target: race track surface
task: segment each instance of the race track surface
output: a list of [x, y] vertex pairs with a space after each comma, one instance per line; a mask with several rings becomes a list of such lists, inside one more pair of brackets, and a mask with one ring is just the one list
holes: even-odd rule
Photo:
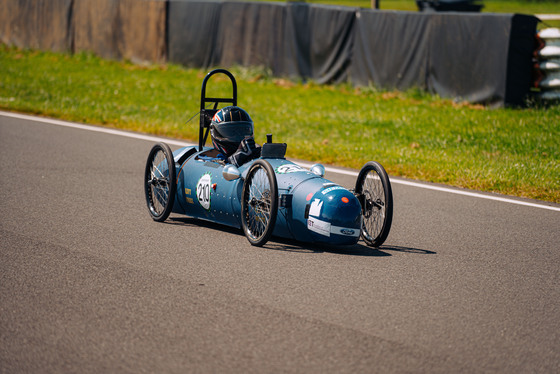
[[[4, 116], [0, 112], [0, 214], [0, 373], [277, 373], [554, 373], [560, 369], [560, 206], [536, 202], [537, 206], [526, 206], [404, 185], [394, 179], [395, 214], [392, 231], [385, 245], [376, 251], [361, 243], [352, 247], [331, 248], [272, 240], [263, 248], [251, 247], [241, 231], [174, 215], [164, 223], [153, 222], [148, 215], [143, 192], [143, 175], [146, 157], [154, 141]], [[351, 188], [355, 182], [352, 176], [327, 172], [326, 177]]]

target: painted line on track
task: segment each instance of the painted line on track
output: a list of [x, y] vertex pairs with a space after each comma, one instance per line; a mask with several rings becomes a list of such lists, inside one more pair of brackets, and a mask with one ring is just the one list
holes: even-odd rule
[[539, 18], [541, 21], [550, 20], [560, 20], [560, 14], [535, 14], [535, 17]]
[[[182, 146], [193, 146], [197, 144], [136, 133], [90, 125], [81, 124], [65, 121], [16, 113], [0, 111], [1, 116], [9, 117], [61, 126], [66, 127], [127, 137], [142, 140], [154, 142], [165, 142], [171, 145]], [[535, 203], [516, 199], [504, 196], [487, 195], [483, 193], [422, 183], [391, 177], [391, 183], [404, 185], [419, 188], [471, 197], [496, 201], [524, 206], [556, 211], [560, 212], [560, 207], [555, 206], [543, 205], [547, 202], [539, 203]], [[333, 173], [357, 177], [359, 172], [326, 166], [326, 171]], [[298, 161], [298, 165], [310, 168], [313, 164]]]

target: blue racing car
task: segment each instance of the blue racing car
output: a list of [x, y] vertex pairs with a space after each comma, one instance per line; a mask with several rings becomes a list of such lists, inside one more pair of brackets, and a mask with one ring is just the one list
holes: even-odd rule
[[[378, 247], [385, 242], [391, 228], [393, 209], [393, 200], [390, 182], [387, 173], [379, 163], [372, 161], [365, 164], [359, 173], [354, 190], [349, 190], [324, 178], [325, 168], [319, 164], [314, 165], [308, 170], [286, 159], [286, 143], [272, 143], [272, 135], [267, 135], [267, 142], [260, 147], [255, 144], [253, 137], [253, 124], [248, 114], [237, 106], [237, 85], [232, 73], [223, 69], [216, 69], [206, 75], [202, 84], [198, 146], [184, 147], [173, 152], [166, 143], [155, 144], [149, 153], [145, 170], [144, 183], [147, 206], [151, 217], [156, 221], [163, 221], [173, 212], [242, 229], [251, 245], [262, 246], [273, 236], [293, 239], [304, 242], [325, 243], [336, 245], [349, 245], [357, 243], [361, 236], [369, 246]], [[210, 78], [216, 74], [225, 74], [232, 82], [232, 98], [206, 98], [206, 86]], [[210, 132], [213, 147], [204, 146]], [[220, 103], [230, 105], [218, 109]], [[213, 108], [207, 108], [208, 104], [213, 104]]]

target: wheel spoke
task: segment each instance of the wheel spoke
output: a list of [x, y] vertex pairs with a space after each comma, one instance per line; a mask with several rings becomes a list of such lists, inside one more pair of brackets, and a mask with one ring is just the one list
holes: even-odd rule
[[264, 245], [272, 234], [276, 220], [276, 216], [278, 209], [277, 186], [276, 178], [273, 170], [271, 166], [267, 161], [261, 160], [257, 160], [249, 170], [243, 185], [242, 200], [242, 225], [246, 236], [252, 245], [260, 246]]
[[270, 220], [270, 186], [267, 174], [261, 167], [254, 172], [251, 179], [249, 182], [249, 193], [247, 197], [249, 203], [247, 210], [247, 214], [248, 230], [250, 234], [254, 239], [258, 239], [263, 235]]
[[148, 207], [153, 219], [157, 221], [164, 221], [172, 210], [175, 193], [175, 167], [173, 161], [171, 149], [167, 145], [160, 143], [153, 147], [146, 165], [145, 178], [145, 190]]
[[364, 219], [364, 231], [370, 240], [372, 240], [378, 236], [382, 229], [385, 216], [385, 197], [382, 182], [375, 170], [371, 170], [364, 179], [362, 190], [365, 196]]

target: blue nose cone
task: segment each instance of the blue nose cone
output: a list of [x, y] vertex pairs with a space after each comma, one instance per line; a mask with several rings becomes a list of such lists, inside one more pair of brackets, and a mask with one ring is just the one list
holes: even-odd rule
[[340, 186], [333, 186], [317, 191], [309, 201], [309, 212], [307, 220], [307, 228], [315, 241], [320, 241], [335, 244], [355, 244], [359, 238], [361, 226], [361, 206], [358, 200], [351, 192]]

